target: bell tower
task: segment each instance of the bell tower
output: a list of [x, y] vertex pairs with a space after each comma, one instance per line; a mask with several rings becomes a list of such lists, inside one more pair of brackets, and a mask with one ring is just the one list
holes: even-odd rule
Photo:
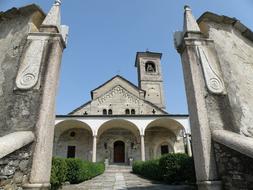
[[165, 109], [164, 92], [163, 87], [163, 83], [161, 67], [161, 60], [162, 54], [160, 53], [145, 51], [147, 52], [137, 52], [135, 66], [137, 67], [139, 88], [140, 88], [146, 91], [145, 100], [149, 101], [157, 106], [162, 109]]

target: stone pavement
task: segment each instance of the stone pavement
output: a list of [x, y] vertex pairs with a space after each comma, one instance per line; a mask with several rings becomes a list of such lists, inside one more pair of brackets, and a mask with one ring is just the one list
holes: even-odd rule
[[62, 188], [64, 190], [190, 190], [194, 189], [194, 188], [187, 186], [177, 186], [167, 185], [145, 179], [132, 173], [131, 172], [131, 167], [123, 165], [111, 165], [106, 169], [105, 173], [92, 179], [76, 185], [67, 185]]

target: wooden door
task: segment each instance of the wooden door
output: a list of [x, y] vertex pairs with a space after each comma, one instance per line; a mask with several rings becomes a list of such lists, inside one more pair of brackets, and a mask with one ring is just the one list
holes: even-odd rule
[[114, 144], [114, 162], [117, 163], [124, 163], [125, 161], [125, 146], [124, 142], [120, 141], [116, 141]]

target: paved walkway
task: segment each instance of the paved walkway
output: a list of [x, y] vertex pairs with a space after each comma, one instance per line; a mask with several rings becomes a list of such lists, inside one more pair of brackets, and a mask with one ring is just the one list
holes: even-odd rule
[[174, 186], [157, 183], [140, 177], [132, 173], [131, 172], [131, 167], [127, 166], [119, 165], [110, 165], [103, 174], [92, 179], [76, 185], [68, 185], [63, 187], [62, 189], [65, 190], [190, 190], [194, 189], [187, 186]]

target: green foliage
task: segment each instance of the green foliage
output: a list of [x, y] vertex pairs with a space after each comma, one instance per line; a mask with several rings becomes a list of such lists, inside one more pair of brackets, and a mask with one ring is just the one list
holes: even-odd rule
[[160, 166], [159, 165], [159, 159], [153, 159], [155, 160], [143, 161], [137, 161], [133, 163], [133, 173], [139, 174], [147, 178], [155, 180], [160, 180], [162, 179]]
[[50, 181], [51, 183], [51, 189], [54, 190], [58, 189], [66, 179], [67, 169], [67, 165], [65, 161], [65, 159], [61, 158], [53, 158], [52, 162], [51, 177]]
[[133, 173], [139, 174], [147, 178], [155, 180], [162, 180], [169, 184], [186, 183], [195, 183], [195, 173], [193, 159], [187, 155], [185, 154], [179, 153], [173, 154], [168, 154], [163, 156], [159, 159], [151, 160], [143, 162], [144, 161], [138, 161], [134, 162], [133, 167]]
[[[55, 190], [59, 188], [63, 182], [67, 181], [73, 184], [79, 183], [92, 178], [103, 173], [105, 169], [104, 164], [102, 163], [94, 163], [75, 158], [69, 158], [65, 159], [61, 158], [53, 158], [53, 161], [51, 173], [51, 189]], [[64, 167], [61, 166], [64, 165]]]
[[161, 168], [162, 177], [164, 181], [171, 184], [172, 183], [183, 183], [181, 182], [188, 183], [194, 183], [195, 181], [195, 173], [193, 159], [186, 154], [180, 153], [176, 153], [178, 154], [168, 154], [160, 158], [159, 164]]
[[67, 160], [66, 158], [67, 168], [67, 177], [66, 181], [71, 182], [69, 183], [74, 184], [82, 182], [83, 176], [83, 161], [80, 159], [72, 158], [68, 158]]

